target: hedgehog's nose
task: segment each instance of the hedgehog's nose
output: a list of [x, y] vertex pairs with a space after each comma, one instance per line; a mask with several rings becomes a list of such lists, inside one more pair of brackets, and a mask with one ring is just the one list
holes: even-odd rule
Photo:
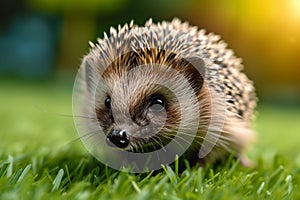
[[108, 133], [107, 137], [107, 141], [106, 139], [108, 145], [113, 147], [116, 146], [120, 148], [124, 148], [128, 146], [129, 144], [129, 137], [127, 133], [123, 130], [117, 130], [113, 129]]

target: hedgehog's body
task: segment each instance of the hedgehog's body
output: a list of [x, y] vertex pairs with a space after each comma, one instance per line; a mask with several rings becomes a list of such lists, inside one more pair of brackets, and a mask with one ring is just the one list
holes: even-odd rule
[[[197, 125], [196, 135], [191, 145], [185, 153], [186, 157], [193, 163], [197, 161], [209, 161], [221, 157], [224, 153], [234, 151], [240, 154], [252, 139], [253, 133], [249, 127], [256, 103], [256, 97], [252, 83], [242, 71], [241, 59], [235, 57], [232, 50], [226, 49], [226, 45], [217, 35], [211, 34], [206, 35], [204, 31], [175, 19], [169, 23], [153, 24], [150, 19], [144, 27], [138, 27], [132, 23], [116, 30], [112, 28], [109, 37], [99, 40], [97, 45], [91, 44], [92, 48], [90, 52], [85, 58], [82, 65], [86, 74], [85, 84], [88, 88], [87, 98], [92, 92], [95, 97], [95, 107], [87, 108], [83, 111], [85, 115], [92, 116], [95, 112], [100, 126], [106, 136], [108, 141], [123, 149], [133, 152], [150, 152], [163, 147], [171, 141], [180, 123], [185, 131], [182, 136], [191, 134], [188, 129]], [[190, 121], [183, 116], [193, 117], [195, 109], [200, 110], [199, 121]], [[199, 157], [199, 150], [208, 145], [212, 148], [206, 148], [207, 152]], [[223, 115], [217, 123], [210, 126], [211, 120]], [[141, 69], [129, 75], [124, 80], [124, 75], [134, 69]], [[154, 83], [160, 84], [167, 83], [163, 87], [150, 85]], [[151, 123], [156, 126], [144, 128]], [[191, 86], [193, 94], [187, 89]], [[184, 138], [178, 143], [186, 142]], [[180, 98], [187, 99], [187, 101], [181, 101]], [[176, 72], [168, 71], [175, 68]], [[177, 76], [178, 71], [183, 77]], [[161, 113], [162, 109], [166, 113]], [[161, 125], [160, 121], [165, 121]]]

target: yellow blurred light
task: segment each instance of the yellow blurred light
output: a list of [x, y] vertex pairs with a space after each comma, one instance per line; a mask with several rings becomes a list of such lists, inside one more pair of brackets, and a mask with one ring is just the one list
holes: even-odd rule
[[290, 10], [292, 15], [297, 18], [300, 19], [300, 0], [290, 0], [288, 1], [289, 3]]

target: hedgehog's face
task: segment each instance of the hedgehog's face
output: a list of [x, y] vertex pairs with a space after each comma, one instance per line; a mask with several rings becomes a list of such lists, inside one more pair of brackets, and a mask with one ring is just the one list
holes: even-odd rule
[[[187, 134], [198, 127], [199, 107], [198, 96], [203, 84], [203, 71], [198, 71], [204, 69], [203, 59], [191, 59], [198, 66], [197, 70], [192, 64], [186, 60], [180, 59], [173, 54], [168, 54], [154, 50], [141, 53], [138, 55], [135, 53], [124, 56], [124, 60], [120, 57], [108, 67], [103, 69], [92, 60], [88, 62], [89, 57], [87, 57], [83, 64], [85, 67], [85, 80], [89, 93], [88, 101], [91, 101], [92, 106], [87, 111], [89, 116], [96, 114], [97, 121], [106, 137], [107, 145], [114, 146], [127, 150], [137, 152], [153, 151], [162, 148], [170, 142], [180, 130]], [[147, 54], [147, 58], [155, 59], [150, 61], [144, 60], [140, 57]]]
[[[158, 93], [154, 93], [143, 100], [137, 105], [129, 106], [129, 112], [130, 116], [120, 112], [121, 111], [113, 111], [112, 104], [112, 99], [109, 95], [104, 101], [104, 107], [97, 109], [97, 117], [101, 125], [106, 133], [107, 143], [109, 145], [114, 145], [120, 148], [126, 148], [131, 146], [131, 148], [136, 148], [135, 141], [137, 144], [139, 140], [144, 141], [148, 143], [151, 142], [151, 137], [155, 137], [157, 133], [163, 126], [163, 124], [166, 120], [167, 112], [167, 108], [168, 104], [164, 96]], [[115, 118], [119, 118], [119, 122], [115, 122]], [[115, 98], [114, 101], [118, 101]], [[122, 119], [119, 117], [122, 116]]]
[[173, 137], [171, 132], [175, 132], [181, 117], [179, 104], [175, 92], [184, 90], [184, 84], [179, 81], [185, 77], [179, 77], [174, 70], [166, 67], [156, 66], [147, 66], [137, 67], [128, 71], [111, 72], [99, 82], [96, 97], [97, 95], [96, 115], [99, 123], [106, 135], [108, 145], [132, 151], [151, 151], [164, 147]]

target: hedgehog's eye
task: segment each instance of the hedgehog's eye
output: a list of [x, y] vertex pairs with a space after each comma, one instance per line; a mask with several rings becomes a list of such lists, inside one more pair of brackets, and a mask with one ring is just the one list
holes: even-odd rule
[[104, 105], [105, 103], [106, 108], [111, 109], [111, 98], [109, 97], [108, 96], [105, 100]]
[[166, 105], [164, 97], [161, 95], [157, 95], [153, 96], [153, 97], [150, 102], [149, 109], [149, 111], [154, 112], [159, 112], [164, 110]]

